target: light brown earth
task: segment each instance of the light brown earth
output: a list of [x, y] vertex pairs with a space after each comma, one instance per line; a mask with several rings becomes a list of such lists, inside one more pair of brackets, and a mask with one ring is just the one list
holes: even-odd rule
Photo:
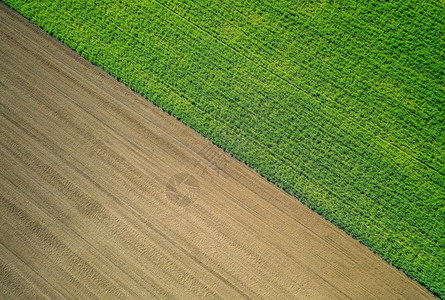
[[385, 262], [365, 247], [239, 162], [215, 147], [198, 134], [159, 109], [28, 22], [4, 5], [0, 6], [0, 298], [116, 298], [272, 298], [331, 299], [335, 298], [376, 299], [401, 298], [421, 299], [433, 297], [424, 288]]

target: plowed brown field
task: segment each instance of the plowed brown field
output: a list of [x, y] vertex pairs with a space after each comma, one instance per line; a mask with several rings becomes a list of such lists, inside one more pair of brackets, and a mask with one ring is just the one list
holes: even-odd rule
[[60, 43], [0, 3], [0, 298], [112, 298], [272, 298], [276, 299], [365, 298], [433, 298], [429, 292], [375, 255], [368, 249], [236, 160], [212, 145], [208, 141]]

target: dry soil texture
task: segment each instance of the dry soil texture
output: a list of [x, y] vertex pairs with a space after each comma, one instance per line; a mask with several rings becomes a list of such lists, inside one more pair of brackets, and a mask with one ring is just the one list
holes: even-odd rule
[[84, 299], [91, 298], [273, 298], [277, 299], [366, 298], [433, 298], [430, 293], [340, 230], [230, 156], [105, 73], [1, 4], [0, 13], [0, 298], [64, 297]]

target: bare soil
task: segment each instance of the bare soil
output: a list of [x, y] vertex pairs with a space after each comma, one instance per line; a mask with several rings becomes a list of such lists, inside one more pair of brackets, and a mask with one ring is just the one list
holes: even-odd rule
[[434, 298], [427, 290], [374, 254], [370, 250], [221, 150], [204, 138], [143, 98], [5, 6], [0, 5], [0, 298], [139, 298], [268, 298], [331, 299], [335, 298], [376, 299], [405, 298], [417, 299]]

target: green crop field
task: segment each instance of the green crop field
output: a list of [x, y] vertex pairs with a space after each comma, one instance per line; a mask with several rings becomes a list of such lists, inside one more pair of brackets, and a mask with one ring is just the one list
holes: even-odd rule
[[7, 4], [142, 95], [187, 124], [334, 223], [440, 297], [445, 297], [445, 51], [445, 5], [443, 1], [323, 1], [238, 1], [169, 0], [147, 1], [124, 0], [116, 1], [76, 1], [72, 0], [34, 1], [6, 0]]

